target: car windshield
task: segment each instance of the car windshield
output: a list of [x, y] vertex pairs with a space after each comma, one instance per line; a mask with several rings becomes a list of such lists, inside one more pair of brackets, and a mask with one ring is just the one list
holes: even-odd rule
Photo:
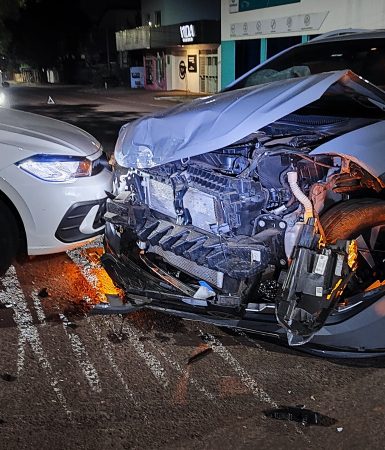
[[232, 90], [284, 79], [300, 77], [323, 72], [348, 69], [365, 78], [377, 86], [385, 86], [385, 39], [379, 38], [373, 39], [357, 39], [328, 42], [321, 41], [298, 46], [271, 60], [225, 90]]

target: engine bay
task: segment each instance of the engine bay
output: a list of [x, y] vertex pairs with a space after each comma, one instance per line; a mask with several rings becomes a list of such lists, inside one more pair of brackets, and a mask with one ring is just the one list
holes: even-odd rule
[[215, 151], [145, 169], [137, 168], [126, 169], [116, 168], [117, 196], [108, 203], [106, 220], [118, 230], [122, 242], [120, 252], [130, 258], [134, 258], [144, 270], [162, 279], [170, 289], [196, 300], [200, 304], [210, 304], [239, 317], [246, 311], [276, 311], [277, 320], [288, 330], [289, 341], [295, 346], [308, 341], [324, 323], [337, 304], [354, 270], [349, 239], [328, 243], [319, 218], [323, 211], [362, 190], [375, 193], [382, 190], [381, 183], [351, 161], [336, 155], [311, 155], [312, 149], [331, 138], [356, 127], [360, 120], [364, 127], [370, 120], [292, 114], [232, 145]]

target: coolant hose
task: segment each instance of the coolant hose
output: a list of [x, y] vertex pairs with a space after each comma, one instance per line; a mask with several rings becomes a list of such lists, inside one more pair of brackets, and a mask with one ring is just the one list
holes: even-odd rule
[[298, 175], [296, 171], [292, 171], [287, 173], [288, 183], [290, 187], [293, 194], [299, 202], [303, 205], [304, 209], [304, 222], [306, 223], [309, 218], [313, 217], [313, 206], [310, 199], [303, 193], [297, 183]]

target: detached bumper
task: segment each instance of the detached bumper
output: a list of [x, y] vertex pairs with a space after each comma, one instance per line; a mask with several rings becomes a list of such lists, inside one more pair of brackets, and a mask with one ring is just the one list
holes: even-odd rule
[[[106, 223], [105, 241], [106, 253], [102, 258], [103, 265], [115, 283], [125, 291], [128, 302], [126, 306], [127, 312], [148, 308], [158, 310], [187, 319], [205, 322], [225, 327], [236, 328], [266, 336], [274, 339], [279, 343], [287, 345], [286, 332], [277, 322], [273, 308], [259, 312], [255, 311], [242, 311], [238, 308], [222, 307], [214, 304], [207, 300], [200, 300], [184, 295], [172, 287], [148, 272], [142, 267], [129, 255], [120, 255], [120, 238], [113, 225]], [[307, 351], [323, 356], [351, 358], [385, 356], [385, 288], [380, 288], [369, 293], [362, 293], [362, 301], [349, 310], [330, 315], [325, 326], [315, 335], [310, 343], [296, 349]], [[108, 313], [108, 307], [98, 312]], [[112, 309], [111, 313], [117, 312]]]

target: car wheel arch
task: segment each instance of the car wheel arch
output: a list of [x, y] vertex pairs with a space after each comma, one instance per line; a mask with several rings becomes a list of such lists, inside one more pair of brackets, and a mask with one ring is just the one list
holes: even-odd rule
[[19, 242], [18, 253], [23, 254], [27, 254], [27, 239], [25, 227], [24, 222], [17, 208], [10, 198], [0, 189], [0, 202], [3, 202], [8, 208], [12, 214], [17, 224], [18, 228], [19, 238]]

